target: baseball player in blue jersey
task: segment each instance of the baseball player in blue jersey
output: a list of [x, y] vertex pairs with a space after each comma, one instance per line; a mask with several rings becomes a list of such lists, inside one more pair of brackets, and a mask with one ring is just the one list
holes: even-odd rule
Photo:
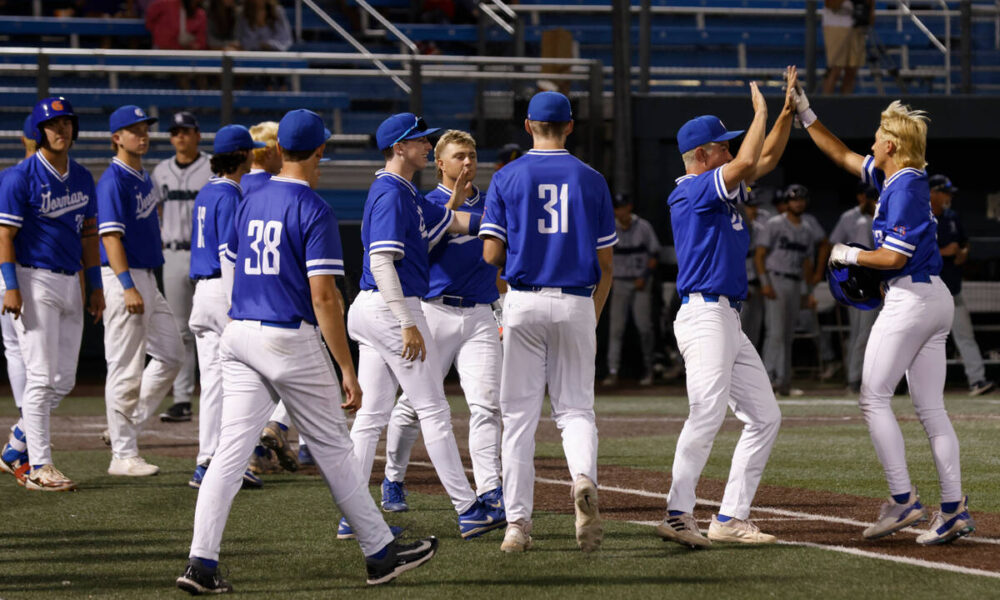
[[937, 222], [932, 213], [925, 158], [927, 115], [894, 100], [882, 113], [870, 156], [863, 157], [853, 152], [819, 122], [802, 90], [796, 90], [797, 114], [817, 147], [836, 164], [877, 188], [880, 194], [873, 221], [874, 251], [838, 244], [831, 252], [831, 265], [858, 265], [881, 271], [887, 288], [882, 309], [875, 322], [865, 352], [859, 403], [889, 486], [890, 498], [882, 506], [877, 521], [863, 532], [866, 539], [882, 538], [926, 518], [926, 512], [909, 477], [902, 434], [890, 403], [899, 380], [906, 375], [915, 411], [929, 439], [941, 487], [942, 509], [934, 514], [929, 530], [918, 536], [916, 542], [923, 545], [944, 544], [975, 531], [962, 490], [958, 439], [945, 409], [943, 393], [946, 375], [945, 343], [955, 314], [952, 296], [939, 275], [943, 263], [936, 242]]
[[[477, 493], [481, 500], [496, 507], [502, 506], [500, 455], [500, 411], [498, 402], [500, 369], [502, 360], [499, 334], [491, 305], [498, 300], [497, 269], [482, 259], [482, 242], [475, 236], [448, 233], [431, 251], [429, 257], [429, 289], [421, 305], [433, 343], [437, 349], [442, 380], [455, 364], [470, 411], [469, 428], [469, 447]], [[403, 483], [412, 447], [420, 433], [417, 414], [406, 396], [400, 398], [392, 412], [387, 432], [385, 479], [382, 485], [382, 509], [391, 512], [407, 510]], [[478, 165], [475, 140], [466, 131], [448, 130], [439, 139], [434, 150], [440, 184], [425, 196], [428, 201], [444, 206], [451, 198], [464, 169], [470, 182], [475, 176]], [[471, 186], [464, 201], [457, 210], [481, 217], [485, 201], [478, 188]]]
[[[229, 302], [222, 284], [219, 254], [233, 228], [233, 218], [236, 208], [243, 199], [240, 180], [250, 169], [253, 149], [265, 145], [253, 141], [248, 130], [240, 125], [227, 125], [216, 133], [211, 161], [212, 171], [218, 175], [210, 179], [196, 197], [192, 209], [190, 279], [196, 283], [189, 326], [195, 338], [201, 375], [201, 391], [199, 407], [199, 448], [195, 472], [187, 485], [198, 488], [218, 444], [222, 411], [222, 373], [218, 350], [220, 338], [227, 322]], [[260, 479], [248, 470], [244, 475], [244, 486], [260, 487]]]
[[[389, 419], [399, 386], [418, 415], [427, 453], [458, 514], [460, 532], [463, 538], [473, 538], [505, 524], [503, 507], [487, 507], [475, 494], [465, 476], [451, 423], [450, 408], [445, 397], [438, 348], [423, 341], [431, 335], [419, 300], [429, 294], [429, 251], [448, 233], [477, 234], [481, 217], [474, 213], [453, 211], [469, 193], [470, 169], [463, 168], [446, 207], [426, 200], [411, 183], [412, 176], [426, 165], [431, 147], [427, 136], [437, 131], [411, 113], [399, 113], [384, 120], [376, 132], [376, 140], [386, 160], [385, 168], [377, 172], [366, 202], [362, 225], [362, 242], [365, 250], [360, 292], [351, 307], [348, 319], [349, 335], [359, 343], [359, 379], [367, 399], [352, 425], [351, 436], [365, 477], [371, 474], [377, 442]], [[341, 520], [338, 538], [352, 537], [350, 520]]]
[[503, 421], [502, 448], [503, 482], [508, 525], [500, 550], [519, 553], [531, 548], [535, 435], [547, 386], [554, 419], [562, 433], [563, 447], [573, 484], [572, 493], [576, 515], [576, 541], [583, 552], [599, 550], [603, 534], [597, 496], [597, 432], [593, 407], [596, 346], [596, 325], [612, 284], [613, 249], [617, 239], [611, 196], [605, 178], [566, 151], [564, 142], [574, 127], [569, 99], [557, 92], [542, 92], [532, 97], [524, 127], [533, 139], [533, 149], [495, 174], [490, 186], [480, 236], [484, 241], [484, 260], [503, 269], [509, 289], [504, 302], [504, 328], [500, 402]]
[[[788, 140], [793, 114], [792, 92], [796, 70], [788, 68], [785, 106], [765, 140], [767, 106], [755, 83], [750, 83], [754, 117], [735, 158], [729, 153], [729, 142], [744, 132], [727, 130], [716, 116], [701, 116], [687, 122], [676, 134], [686, 170], [668, 200], [679, 268], [677, 286], [682, 304], [674, 323], [674, 332], [685, 363], [689, 413], [678, 440], [672, 468], [672, 483], [667, 499], [667, 516], [656, 529], [663, 539], [698, 548], [712, 545], [710, 540], [752, 544], [773, 543], [776, 537], [761, 532], [749, 518], [751, 504], [779, 428], [780, 412], [766, 372], [756, 349], [742, 330], [739, 315], [748, 288], [745, 261], [751, 234], [736, 203], [747, 199], [745, 182], [759, 179], [775, 168]], [[692, 513], [696, 502], [695, 489], [728, 406], [745, 425], [734, 452], [729, 477], [718, 513], [712, 517], [707, 539], [700, 533]]]
[[97, 209], [93, 179], [88, 170], [69, 158], [69, 151], [79, 132], [78, 120], [69, 101], [59, 96], [40, 100], [32, 111], [33, 135], [38, 151], [5, 174], [0, 185], [0, 271], [4, 283], [3, 312], [11, 314], [26, 369], [26, 381], [21, 409], [30, 468], [20, 482], [28, 489], [46, 491], [71, 491], [77, 485], [53, 466], [50, 443], [49, 413], [73, 387], [83, 328], [83, 304], [77, 274], [83, 264], [92, 290], [88, 309], [98, 319], [105, 308], [98, 261], [96, 221]]
[[[317, 114], [301, 109], [288, 112], [279, 123], [278, 143], [284, 158], [281, 171], [238, 206], [223, 256], [224, 287], [232, 279], [230, 318], [220, 343], [224, 396], [220, 442], [199, 491], [189, 565], [176, 584], [192, 594], [229, 592], [233, 588], [218, 575], [217, 564], [222, 533], [246, 463], [280, 394], [308, 443], [338, 508], [351, 520], [366, 560], [369, 584], [381, 584], [429, 560], [436, 551], [437, 540], [432, 537], [407, 545], [397, 543], [367, 490], [367, 477], [355, 459], [343, 409], [354, 411], [362, 405], [362, 395], [345, 335], [342, 298], [333, 279], [345, 273], [337, 221], [327, 203], [312, 190], [319, 178], [318, 166], [330, 135]], [[341, 368], [342, 381], [338, 381], [327, 347]]]
[[[16, 407], [20, 415], [23, 393], [26, 382], [26, 372], [14, 324], [14, 315], [7, 312], [0, 312], [0, 326], [4, 348], [4, 355], [9, 382]], [[0, 450], [0, 470], [13, 475], [18, 483], [23, 483], [25, 475], [30, 468], [23, 421], [20, 417], [15, 424], [11, 426], [8, 441]], [[33, 115], [29, 113], [24, 122], [22, 134], [22, 143], [25, 149], [25, 159], [30, 158], [36, 150], [37, 145], [34, 139], [36, 130], [32, 121]], [[0, 171], [0, 185], [5, 176], [11, 169]], [[0, 277], [0, 296], [4, 290], [2, 277]]]
[[[116, 155], [97, 183], [98, 224], [101, 241], [101, 265], [107, 305], [104, 315], [105, 354], [108, 368], [105, 395], [112, 459], [108, 471], [113, 476], [149, 476], [158, 473], [158, 467], [147, 463], [138, 454], [138, 436], [145, 423], [170, 389], [181, 365], [184, 351], [179, 332], [171, 310], [156, 285], [154, 269], [163, 264], [157, 209], [159, 194], [149, 174], [142, 166], [142, 157], [149, 149], [148, 125], [156, 121], [137, 106], [127, 105], [114, 110], [109, 119], [112, 142]], [[152, 358], [146, 366], [146, 354]]]

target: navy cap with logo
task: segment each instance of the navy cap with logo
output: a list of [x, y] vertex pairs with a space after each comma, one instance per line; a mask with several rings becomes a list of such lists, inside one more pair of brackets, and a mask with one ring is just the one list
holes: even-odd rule
[[145, 122], [151, 124], [155, 123], [158, 119], [148, 116], [142, 108], [134, 105], [125, 105], [117, 109], [110, 115], [109, 122], [109, 128], [111, 133], [115, 133], [119, 130], [135, 124]]
[[566, 96], [558, 92], [545, 91], [535, 94], [531, 99], [528, 106], [527, 119], [532, 121], [549, 122], [568, 122], [573, 119], [570, 103]]
[[277, 138], [279, 146], [285, 150], [296, 151], [314, 150], [327, 141], [333, 134], [325, 127], [321, 117], [314, 112], [306, 109], [295, 109], [285, 114], [279, 122]]
[[678, 131], [677, 136], [679, 149], [682, 154], [710, 142], [720, 142], [730, 140], [743, 134], [744, 130], [728, 131], [721, 120], [717, 117], [712, 115], [703, 115], [687, 121]]
[[193, 113], [186, 111], [181, 111], [173, 115], [173, 118], [170, 124], [170, 132], [174, 132], [175, 130], [184, 128], [199, 130], [199, 124], [196, 117]]
[[412, 113], [407, 112], [395, 114], [385, 119], [379, 126], [376, 132], [376, 142], [379, 150], [384, 151], [400, 141], [416, 139], [427, 136], [439, 131], [439, 128], [428, 128], [424, 119]]
[[221, 154], [243, 150], [247, 150], [266, 147], [265, 143], [258, 142], [254, 141], [248, 129], [241, 125], [232, 124], [221, 128], [216, 134], [214, 139], [213, 152], [216, 154]]
[[928, 183], [930, 190], [939, 191], [951, 194], [957, 193], [958, 189], [952, 183], [948, 177], [942, 174], [937, 174], [932, 176], [928, 179]]

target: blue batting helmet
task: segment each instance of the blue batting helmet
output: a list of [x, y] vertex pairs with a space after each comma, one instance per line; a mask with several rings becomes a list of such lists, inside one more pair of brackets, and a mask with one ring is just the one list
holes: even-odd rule
[[[872, 310], [881, 306], [883, 298], [881, 273], [877, 270], [857, 265], [846, 265], [837, 267], [831, 266], [828, 270], [827, 277], [831, 293], [839, 303], [862, 310]], [[851, 246], [858, 247], [868, 251], [863, 245], [851, 243]]]
[[79, 130], [79, 124], [77, 115], [76, 115], [70, 102], [63, 97], [48, 97], [36, 103], [31, 115], [33, 132], [34, 134], [33, 139], [37, 144], [41, 144], [43, 139], [43, 134], [41, 130], [41, 125], [45, 122], [59, 117], [66, 116], [70, 117], [73, 127], [73, 133], [72, 138], [74, 141], [78, 138]]

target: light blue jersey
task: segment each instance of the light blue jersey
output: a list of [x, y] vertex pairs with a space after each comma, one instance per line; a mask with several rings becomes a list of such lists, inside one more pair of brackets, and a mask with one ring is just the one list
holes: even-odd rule
[[[483, 243], [478, 237], [464, 234], [446, 234], [443, 240], [430, 251], [429, 290], [425, 298], [430, 299], [444, 295], [459, 297], [470, 302], [488, 304], [500, 298], [496, 284], [497, 268], [485, 262], [482, 257], [483, 251]], [[465, 212], [482, 217], [485, 201], [478, 188], [473, 188], [474, 194], [458, 207], [457, 212]], [[427, 200], [438, 205], [445, 206], [451, 197], [452, 191], [440, 184], [425, 196]]]
[[67, 174], [61, 176], [40, 151], [5, 172], [0, 183], [0, 224], [16, 227], [20, 230], [14, 240], [15, 257], [19, 264], [68, 273], [77, 273], [82, 267], [81, 233], [84, 220], [97, 216], [97, 201], [93, 179], [88, 170], [74, 161], [69, 159]]
[[[129, 267], [148, 269], [159, 267], [164, 263], [157, 207], [160, 196], [147, 171], [137, 171], [115, 157], [100, 178], [96, 190], [99, 235], [114, 232], [121, 233]], [[104, 267], [109, 265], [103, 242], [100, 246], [101, 263]]]
[[226, 247], [230, 232], [233, 228], [233, 221], [236, 208], [242, 201], [243, 195], [240, 184], [223, 177], [213, 177], [199, 192], [195, 199], [193, 213], [190, 271], [190, 279], [218, 278], [221, 274], [219, 255]]
[[937, 243], [937, 221], [931, 210], [929, 189], [926, 172], [913, 168], [902, 168], [887, 180], [884, 172], [874, 166], [874, 158], [868, 155], [864, 161], [861, 175], [864, 182], [874, 186], [880, 192], [872, 227], [876, 248], [886, 247], [905, 256], [909, 259], [902, 269], [883, 272], [883, 278], [888, 279], [909, 275], [916, 281], [929, 280], [929, 276], [940, 274], [942, 262]]
[[442, 238], [453, 219], [454, 213], [443, 206], [427, 201], [410, 182], [400, 176], [380, 169], [369, 191], [364, 210], [361, 235], [364, 250], [362, 275], [360, 283], [361, 290], [378, 290], [370, 269], [370, 254], [387, 251], [396, 255], [395, 266], [404, 296], [427, 297], [429, 289], [429, 268], [428, 253]]
[[224, 249], [224, 258], [235, 263], [235, 268], [230, 317], [236, 320], [258, 320], [282, 324], [295, 325], [302, 321], [315, 325], [316, 319], [311, 300], [310, 277], [322, 275], [344, 276], [344, 264], [337, 220], [328, 204], [302, 180], [275, 176], [253, 193], [246, 195], [244, 201], [237, 207], [234, 222]]
[[748, 286], [745, 262], [750, 241], [750, 233], [736, 202], [746, 200], [746, 188], [742, 182], [734, 191], [727, 190], [723, 178], [723, 166], [698, 175], [686, 175], [676, 180], [677, 186], [668, 199], [668, 203], [678, 263], [677, 289], [681, 297], [694, 293], [724, 295], [733, 300], [745, 300]]
[[486, 207], [480, 230], [480, 237], [495, 237], [507, 245], [507, 257], [503, 278], [515, 288], [552, 287], [587, 288], [597, 284], [601, 276], [596, 250], [613, 246], [617, 243], [616, 227], [609, 189], [602, 175], [564, 150], [533, 150], [495, 173], [487, 195]]

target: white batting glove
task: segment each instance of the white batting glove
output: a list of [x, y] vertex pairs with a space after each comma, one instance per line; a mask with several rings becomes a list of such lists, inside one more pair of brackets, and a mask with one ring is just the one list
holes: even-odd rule
[[832, 267], [839, 267], [849, 265], [857, 265], [858, 257], [862, 249], [840, 243], [833, 245], [830, 256], [829, 263]]
[[796, 107], [796, 123], [803, 127], [807, 128], [815, 122], [817, 118], [814, 112], [810, 107], [809, 101], [801, 86], [797, 81], [796, 86], [794, 91], [794, 95]]

